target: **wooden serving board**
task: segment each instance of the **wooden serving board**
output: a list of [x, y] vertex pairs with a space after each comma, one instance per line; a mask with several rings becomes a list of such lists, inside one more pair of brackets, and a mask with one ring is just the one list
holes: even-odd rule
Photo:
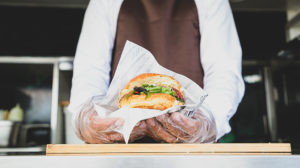
[[47, 144], [46, 154], [50, 156], [82, 155], [205, 155], [209, 154], [226, 155], [231, 155], [229, 154], [238, 155], [291, 155], [291, 147], [289, 143], [251, 143], [253, 144], [245, 143], [240, 143], [224, 144], [218, 143], [220, 144], [87, 144], [77, 145], [55, 144]]

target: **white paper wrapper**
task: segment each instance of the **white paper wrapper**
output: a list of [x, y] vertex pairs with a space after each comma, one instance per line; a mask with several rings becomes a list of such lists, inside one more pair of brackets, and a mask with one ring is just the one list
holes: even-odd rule
[[[104, 118], [117, 117], [124, 119], [124, 123], [123, 127], [115, 130], [114, 131], [121, 133], [124, 137], [126, 143], [128, 143], [129, 138], [130, 134], [134, 127], [139, 121], [158, 116], [167, 113], [175, 112], [179, 111], [187, 115], [191, 115], [194, 110], [198, 109], [204, 100], [207, 95], [200, 86], [188, 78], [182, 75], [176, 73], [165, 68], [160, 66], [152, 54], [147, 50], [140, 46], [127, 40], [118, 65], [113, 79], [109, 88], [106, 96], [97, 101], [94, 105], [97, 112], [99, 116]], [[133, 108], [124, 108], [118, 109], [118, 105], [119, 93], [128, 82], [135, 77], [143, 73], [156, 73], [163, 74], [171, 76], [180, 82], [182, 87], [185, 98], [185, 105], [181, 106], [175, 106], [164, 111], [147, 109]]]

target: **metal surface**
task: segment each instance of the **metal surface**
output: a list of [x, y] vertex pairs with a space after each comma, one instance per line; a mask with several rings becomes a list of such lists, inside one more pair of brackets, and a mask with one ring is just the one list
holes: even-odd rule
[[20, 57], [14, 56], [1, 56], [0, 59], [0, 63], [6, 63], [23, 64], [53, 64], [57, 62], [69, 61], [73, 61], [73, 58], [71, 57], [36, 57], [24, 56]]
[[[67, 56], [59, 57], [39, 57], [21, 56], [1, 56], [0, 59], [0, 63], [7, 63], [26, 64], [53, 64], [59, 62], [60, 64], [63, 63], [68, 63], [72, 64], [74, 59], [74, 57]], [[290, 64], [300, 64], [300, 61], [296, 60], [291, 61], [289, 60], [274, 60], [270, 61], [256, 60], [243, 60], [243, 63], [242, 61], [243, 66], [265, 66], [269, 65], [276, 66]]]
[[141, 168], [139, 167], [148, 168], [194, 168], [207, 167], [212, 168], [216, 167], [221, 168], [265, 168], [269, 167], [276, 168], [298, 168], [300, 164], [300, 156], [229, 156], [204, 155], [202, 156], [85, 156], [87, 157], [79, 156], [62, 156], [58, 157], [50, 156], [14, 156], [0, 157], [0, 162], [1, 168], [13, 168], [17, 167], [28, 168], [37, 168], [41, 167], [46, 168], [60, 167], [85, 168]]
[[90, 0], [0, 0], [0, 5], [16, 6], [33, 7], [55, 7], [72, 8], [85, 8], [87, 5], [89, 1]]
[[0, 59], [0, 63], [7, 64], [52, 64], [53, 66], [53, 76], [52, 87], [51, 118], [51, 143], [55, 144], [58, 143], [62, 143], [62, 122], [61, 124], [62, 119], [61, 114], [59, 111], [59, 65], [62, 63], [72, 63], [74, 58], [72, 57], [39, 57], [21, 56], [23, 57], [15, 56], [1, 56]]
[[271, 138], [271, 139], [274, 143], [277, 139], [277, 120], [275, 107], [274, 96], [273, 90], [274, 92], [273, 86], [273, 82], [271, 68], [269, 67], [264, 67], [264, 78], [266, 97], [267, 112], [268, 126]]
[[[284, 0], [230, 0], [233, 10], [246, 11], [285, 11], [286, 7], [286, 1]], [[20, 6], [47, 7], [59, 7], [78, 8], [85, 8], [90, 0], [0, 0], [0, 5]], [[295, 5], [297, 0], [290, 0], [289, 4], [288, 5], [290, 6]]]
[[20, 137], [19, 144], [21, 146], [28, 146], [27, 143], [27, 139], [28, 133], [30, 129], [49, 129], [50, 127], [50, 125], [48, 124], [25, 124], [27, 125], [22, 125], [21, 132], [20, 131], [20, 135], [19, 139]]
[[[0, 148], [0, 153], [16, 152], [44, 152], [46, 151], [46, 147], [44, 146], [40, 146], [36, 147], [26, 147], [10, 148]], [[0, 164], [1, 166], [1, 162]]]
[[269, 61], [265, 61], [255, 60], [243, 60], [242, 63], [243, 66], [263, 66], [268, 65], [271, 63]]
[[286, 10], [286, 0], [243, 0], [245, 1], [235, 3], [231, 3], [232, 9], [235, 11], [247, 11], [251, 12], [256, 11], [282, 11], [282, 12]]
[[283, 86], [283, 96], [285, 105], [288, 106], [289, 104], [288, 95], [287, 82], [286, 75], [284, 72], [282, 76]]
[[52, 93], [51, 118], [51, 123], [50, 127], [51, 133], [51, 143], [53, 144], [62, 143], [61, 140], [59, 129], [59, 113], [58, 115], [59, 100], [58, 95], [59, 97], [59, 64], [57, 63], [55, 63], [53, 67], [53, 74], [52, 89]]

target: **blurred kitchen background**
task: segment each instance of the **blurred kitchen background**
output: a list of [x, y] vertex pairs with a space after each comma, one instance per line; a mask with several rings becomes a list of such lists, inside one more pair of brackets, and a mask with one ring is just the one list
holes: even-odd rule
[[[72, 73], [72, 63], [80, 33], [85, 10], [89, 0], [0, 0], [0, 155], [13, 154], [29, 154], [44, 153], [46, 143], [82, 143], [75, 138], [70, 125], [70, 116], [65, 109], [68, 104], [70, 93]], [[231, 0], [235, 20], [243, 50], [243, 75], [246, 86], [245, 96], [236, 114], [231, 120], [232, 132], [224, 137], [219, 141], [223, 143], [270, 142], [291, 142], [294, 152], [299, 152], [300, 146], [300, 18], [300, 0]]]

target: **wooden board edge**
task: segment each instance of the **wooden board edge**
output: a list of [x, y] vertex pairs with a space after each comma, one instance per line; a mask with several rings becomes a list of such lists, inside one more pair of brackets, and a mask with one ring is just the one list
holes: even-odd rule
[[289, 143], [274, 143], [272, 144], [268, 143], [266, 144], [126, 144], [128, 145], [122, 144], [92, 144], [72, 145], [52, 144], [48, 144], [46, 149], [46, 153], [105, 153], [109, 152], [118, 153], [128, 153], [128, 151], [132, 152], [157, 153], [165, 153], [163, 152], [172, 153], [223, 153], [243, 153], [247, 152], [256, 153], [291, 153], [291, 147]]
[[284, 156], [293, 155], [290, 153], [89, 153], [83, 153], [85, 154], [80, 153], [66, 154], [61, 153], [57, 154], [49, 153], [45, 155], [48, 156], [197, 156], [212, 155], [216, 155], [214, 156], [221, 155], [233, 155], [231, 156], [238, 155], [250, 155], [254, 156], [258, 155], [259, 156], [263, 155], [268, 156], [266, 155], [275, 156]]

